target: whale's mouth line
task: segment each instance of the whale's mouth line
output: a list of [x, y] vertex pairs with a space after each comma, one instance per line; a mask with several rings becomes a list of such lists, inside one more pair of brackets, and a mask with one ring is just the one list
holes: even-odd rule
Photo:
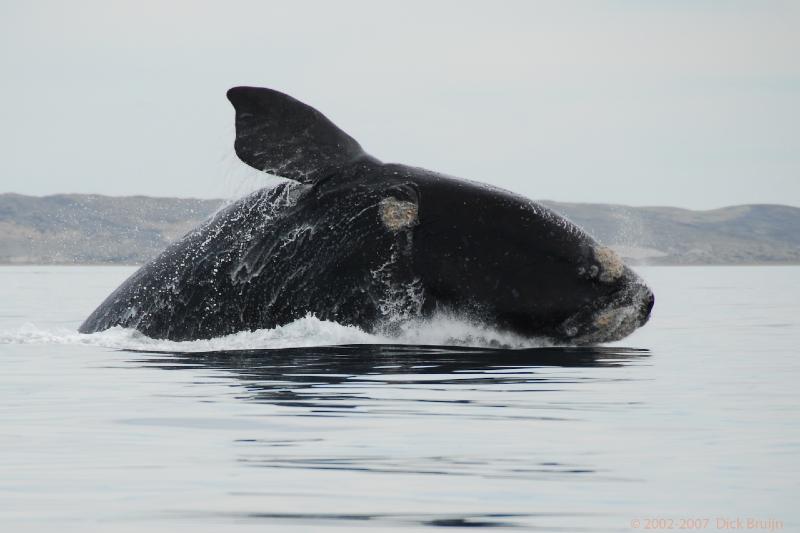
[[559, 332], [569, 339], [572, 344], [579, 345], [595, 344], [615, 341], [625, 337], [647, 322], [653, 305], [653, 295], [649, 288], [638, 279], [625, 284], [622, 288], [599, 300], [588, 304], [565, 320], [558, 328]]

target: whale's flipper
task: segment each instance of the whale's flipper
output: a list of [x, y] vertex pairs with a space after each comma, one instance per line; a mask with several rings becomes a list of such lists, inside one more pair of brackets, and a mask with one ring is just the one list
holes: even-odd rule
[[238, 157], [250, 166], [274, 175], [292, 179], [311, 185], [321, 178], [366, 155], [358, 143], [337, 127], [317, 110], [285, 94], [270, 89], [250, 87], [233, 87], [226, 94], [236, 111], [236, 138], [234, 146]]

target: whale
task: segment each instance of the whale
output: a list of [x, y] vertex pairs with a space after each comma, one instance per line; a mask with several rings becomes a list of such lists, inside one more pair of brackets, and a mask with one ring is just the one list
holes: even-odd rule
[[462, 317], [524, 336], [567, 345], [593, 345], [622, 339], [647, 322], [655, 300], [649, 286], [611, 249], [602, 245], [572, 222], [526, 197], [489, 185], [402, 164], [385, 163], [368, 154], [359, 143], [314, 108], [274, 89], [236, 86], [226, 93], [235, 111], [235, 151], [242, 163], [282, 180], [227, 205], [130, 276], [97, 307], [78, 329], [85, 334], [117, 327], [132, 328], [151, 338], [187, 341], [275, 327], [309, 316], [391, 335], [406, 324], [440, 315]]

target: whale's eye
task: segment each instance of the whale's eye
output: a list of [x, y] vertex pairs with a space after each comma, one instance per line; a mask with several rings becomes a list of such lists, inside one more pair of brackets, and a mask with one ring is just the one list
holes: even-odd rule
[[408, 201], [399, 200], [393, 197], [388, 197], [380, 201], [379, 208], [379, 212], [381, 220], [386, 227], [393, 231], [398, 231], [416, 225], [418, 221], [418, 207], [416, 203]]

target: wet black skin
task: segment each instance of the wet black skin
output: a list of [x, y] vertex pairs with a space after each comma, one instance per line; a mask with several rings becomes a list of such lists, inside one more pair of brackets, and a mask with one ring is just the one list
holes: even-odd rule
[[[593, 319], [605, 308], [630, 304], [636, 311], [632, 328], [645, 323], [654, 300], [637, 276], [626, 267], [611, 279], [597, 275], [605, 266], [596, 258], [597, 243], [573, 224], [532, 201], [509, 192], [407, 166], [381, 163], [363, 152], [358, 144], [315, 110], [287, 96], [267, 89], [235, 88], [228, 95], [237, 110], [237, 154], [248, 164], [294, 180], [240, 199], [176, 243], [124, 282], [80, 327], [81, 333], [100, 331], [116, 325], [135, 328], [149, 336], [177, 340], [205, 338], [286, 324], [307, 315], [373, 330], [390, 331], [404, 320], [446, 312], [469, 317], [527, 336], [543, 336], [568, 344], [612, 340], [633, 330], [606, 331]], [[400, 225], [387, 224], [383, 205], [387, 202], [413, 208]]]

